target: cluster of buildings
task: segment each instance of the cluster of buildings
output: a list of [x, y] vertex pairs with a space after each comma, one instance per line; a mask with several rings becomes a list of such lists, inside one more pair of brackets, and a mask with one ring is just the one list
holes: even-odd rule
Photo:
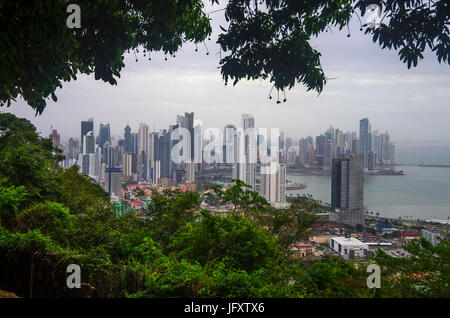
[[[407, 252], [400, 246], [422, 236], [434, 245], [443, 237], [437, 228], [449, 225], [429, 224], [417, 231], [402, 231], [393, 228], [389, 220], [378, 219], [377, 223], [366, 222], [364, 203], [364, 172], [380, 166], [392, 164], [394, 159], [394, 147], [387, 132], [372, 131], [368, 118], [361, 119], [359, 138], [356, 132], [343, 132], [332, 127], [316, 138], [315, 146], [312, 137], [301, 138], [296, 152], [291, 138], [286, 138], [281, 132], [276, 141], [276, 147], [272, 147], [273, 140], [264, 140], [267, 136], [260, 135], [255, 127], [255, 118], [250, 114], [242, 114], [240, 127], [229, 124], [223, 129], [223, 142], [220, 147], [212, 150], [216, 159], [212, 162], [205, 162], [204, 146], [218, 137], [203, 132], [202, 120], [194, 120], [194, 112], [177, 116], [176, 123], [159, 131], [151, 130], [147, 124], [141, 123], [137, 132], [133, 132], [129, 126], [125, 125], [123, 137], [111, 138], [110, 124], [100, 124], [98, 134], [94, 134], [94, 120], [81, 121], [81, 139], [71, 138], [62, 146], [60, 135], [53, 128], [49, 137], [55, 146], [62, 148], [66, 158], [61, 164], [67, 168], [76, 164], [80, 171], [105, 188], [109, 192], [117, 214], [132, 211], [145, 217], [145, 209], [151, 201], [152, 192], [167, 189], [177, 189], [182, 192], [197, 190], [195, 175], [202, 170], [231, 169], [231, 179], [241, 179], [276, 207], [286, 206], [286, 166], [295, 162], [308, 166], [318, 166], [331, 171], [331, 204], [327, 222], [306, 242], [298, 242], [292, 245], [293, 257], [318, 256], [328, 253], [336, 253], [345, 258], [371, 256], [376, 248], [383, 248], [391, 255], [397, 257], [408, 257]], [[222, 216], [237, 212], [231, 204], [207, 204], [204, 190], [202, 207], [207, 208], [217, 215]], [[181, 143], [183, 160], [175, 162], [173, 154]], [[354, 234], [346, 225], [351, 225], [350, 229], [356, 229], [359, 224], [361, 229], [371, 229], [375, 232]], [[178, 128], [183, 128], [189, 132], [188, 137], [178, 134]], [[263, 143], [268, 154], [263, 156]]]
[[142, 218], [148, 218], [146, 210], [151, 202], [152, 200], [153, 192], [163, 193], [164, 190], [175, 191], [177, 190], [181, 192], [196, 191], [196, 185], [191, 183], [187, 184], [180, 184], [177, 186], [162, 186], [149, 183], [140, 183], [136, 184], [129, 184], [121, 189], [122, 194], [122, 198], [120, 198], [114, 194], [111, 195], [111, 202], [117, 216], [131, 212]]
[[[122, 182], [128, 184], [133, 182], [167, 186], [195, 183], [195, 174], [204, 169], [231, 169], [231, 178], [242, 180], [275, 206], [286, 206], [286, 167], [295, 162], [305, 166], [317, 166], [332, 172], [332, 211], [331, 220], [353, 225], [364, 224], [363, 186], [363, 175], [365, 170], [372, 170], [379, 165], [391, 164], [394, 159], [394, 147], [387, 132], [379, 134], [378, 131], [372, 131], [368, 118], [361, 119], [359, 137], [356, 132], [345, 132], [331, 127], [323, 134], [316, 137], [315, 144], [312, 137], [301, 138], [296, 152], [292, 138], [286, 138], [282, 132], [278, 136], [276, 150], [272, 148], [273, 139], [259, 134], [255, 124], [255, 118], [250, 114], [241, 114], [241, 128], [231, 124], [225, 126], [222, 134], [223, 142], [220, 147], [213, 150], [214, 162], [204, 162], [204, 149], [207, 142], [214, 143], [217, 136], [209, 135], [210, 131], [204, 129], [202, 121], [194, 119], [194, 113], [187, 112], [183, 115], [178, 115], [175, 123], [164, 129], [157, 131], [144, 123], [140, 124], [137, 132], [133, 132], [129, 125], [125, 126], [123, 136], [116, 138], [112, 138], [109, 124], [99, 124], [98, 134], [95, 134], [93, 118], [81, 122], [81, 130], [80, 139], [70, 138], [64, 147], [60, 144], [60, 137], [55, 129], [49, 136], [55, 146], [62, 147], [66, 158], [62, 166], [67, 167], [77, 164], [81, 172], [104, 187], [107, 192], [121, 198]], [[182, 144], [181, 156], [184, 160], [178, 161], [174, 160], [174, 153], [178, 150]], [[262, 143], [266, 147], [267, 155], [272, 160], [263, 160]], [[180, 128], [188, 132], [187, 136], [180, 134]]]
[[[185, 113], [184, 116], [177, 116], [176, 124], [170, 125], [167, 129], [163, 129], [158, 132], [152, 131], [147, 124], [141, 123], [137, 132], [132, 132], [129, 125], [125, 125], [123, 137], [112, 138], [110, 124], [104, 124], [100, 123], [98, 133], [95, 135], [93, 118], [81, 122], [81, 132], [80, 139], [70, 138], [64, 146], [60, 144], [60, 139], [56, 129], [52, 131], [50, 138], [55, 146], [63, 149], [63, 153], [66, 157], [65, 161], [61, 163], [65, 169], [73, 165], [78, 165], [81, 173], [88, 175], [91, 179], [104, 187], [106, 191], [120, 198], [123, 196], [122, 189], [122, 182], [127, 184], [135, 182], [143, 183], [148, 182], [154, 185], [177, 186], [183, 183], [194, 183], [195, 171], [200, 168], [192, 163], [175, 163], [171, 158], [170, 154], [173, 147], [178, 141], [171, 138], [172, 131], [180, 127], [185, 128], [192, 132], [192, 139], [194, 135], [194, 113]], [[193, 140], [189, 144], [193, 146]]]
[[[255, 128], [255, 118], [250, 114], [243, 114], [241, 117], [241, 126], [244, 131], [237, 131], [235, 126], [229, 125], [226, 127], [235, 133], [228, 133], [225, 138], [233, 138], [233, 151], [234, 159], [232, 165], [232, 179], [240, 179], [249, 185], [269, 202], [276, 206], [282, 206], [286, 205], [286, 165], [282, 161], [288, 149], [284, 146], [284, 135], [279, 135], [277, 154], [269, 154], [274, 160], [267, 162], [261, 161], [261, 151], [260, 146], [264, 141], [268, 147], [272, 146], [270, 140], [263, 140], [264, 136], [257, 134], [250, 134], [243, 136], [238, 136]], [[267, 148], [268, 152], [273, 148]], [[225, 146], [225, 156], [227, 150]]]
[[[109, 193], [119, 198], [123, 197], [122, 184], [145, 183], [169, 187], [195, 183], [195, 174], [204, 169], [212, 169], [230, 168], [233, 179], [240, 179], [264, 196], [270, 203], [282, 205], [286, 203], [286, 166], [280, 163], [280, 159], [285, 156], [284, 135], [276, 154], [278, 160], [267, 162], [260, 162], [260, 142], [263, 136], [256, 133], [254, 116], [245, 113], [241, 117], [242, 126], [238, 128], [230, 124], [226, 125], [223, 132], [223, 143], [212, 151], [213, 162], [205, 161], [205, 144], [214, 144], [217, 137], [208, 134], [209, 130], [204, 130], [202, 120], [194, 120], [194, 113], [187, 113], [177, 116], [175, 123], [164, 129], [157, 131], [144, 123], [140, 124], [137, 132], [133, 132], [129, 125], [125, 126], [123, 136], [112, 138], [110, 124], [99, 124], [98, 132], [95, 131], [93, 118], [81, 122], [81, 130], [80, 139], [70, 137], [66, 144], [62, 145], [57, 131], [53, 130], [49, 137], [55, 146], [61, 148], [66, 158], [61, 164], [66, 168], [77, 164], [81, 172], [103, 187]], [[183, 135], [182, 131], [187, 131], [188, 135]], [[180, 157], [181, 161], [173, 158]], [[265, 173], [269, 169], [270, 173]]]
[[332, 126], [319, 136], [315, 137], [315, 143], [311, 136], [299, 139], [299, 155], [296, 162], [301, 166], [318, 167], [325, 169], [331, 169], [333, 159], [338, 159], [345, 154], [360, 154], [363, 159], [364, 169], [370, 170], [376, 170], [378, 166], [390, 165], [394, 162], [395, 154], [395, 146], [390, 140], [390, 136], [388, 132], [381, 133], [377, 130], [372, 131], [368, 117], [360, 120], [359, 138], [357, 131], [349, 132], [344, 132], [338, 129], [333, 128]]
[[368, 224], [366, 230], [358, 233], [345, 227], [344, 225], [337, 223], [329, 223], [317, 224], [314, 229], [313, 233], [307, 241], [294, 243], [290, 246], [294, 257], [317, 256], [328, 254], [338, 255], [345, 259], [362, 258], [373, 256], [377, 249], [381, 249], [389, 255], [396, 258], [409, 257], [409, 253], [403, 249], [404, 245], [416, 239], [424, 238], [434, 245], [438, 244], [442, 240], [448, 240], [448, 235], [444, 234], [448, 228], [448, 225], [434, 223], [432, 224], [422, 224], [412, 229], [407, 229], [394, 226], [389, 220], [379, 218], [378, 222]]

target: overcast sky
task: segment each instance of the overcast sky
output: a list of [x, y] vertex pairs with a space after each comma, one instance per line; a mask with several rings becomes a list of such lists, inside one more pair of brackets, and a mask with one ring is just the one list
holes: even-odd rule
[[205, 46], [199, 46], [199, 52], [194, 52], [194, 45], [185, 45], [175, 58], [168, 57], [168, 61], [164, 61], [164, 56], [154, 54], [151, 61], [140, 52], [137, 63], [132, 55], [126, 56], [126, 65], [116, 87], [96, 80], [92, 76], [79, 76], [77, 82], [63, 83], [63, 88], [56, 91], [58, 99], [56, 103], [49, 100], [43, 115], [36, 117], [32, 109], [22, 99], [8, 108], [0, 108], [2, 112], [8, 111], [30, 120], [43, 135], [49, 135], [51, 125], [58, 130], [64, 141], [73, 136], [80, 139], [80, 121], [94, 116], [94, 128], [97, 135], [99, 123], [110, 123], [112, 135], [123, 135], [124, 126], [128, 123], [135, 132], [142, 121], [159, 130], [175, 122], [177, 113], [195, 112], [195, 119], [201, 119], [206, 126], [222, 128], [229, 123], [240, 125], [240, 114], [245, 113], [254, 114], [256, 127], [276, 127], [284, 131], [286, 136], [295, 138], [319, 135], [331, 125], [344, 131], [358, 131], [360, 118], [369, 117], [373, 129], [390, 132], [393, 142], [421, 141], [450, 142], [450, 80], [449, 65], [439, 64], [435, 55], [428, 51], [415, 69], [409, 70], [399, 59], [395, 51], [383, 50], [359, 30], [359, 23], [356, 19], [351, 26], [351, 38], [347, 37], [347, 30], [325, 33], [311, 42], [322, 54], [322, 65], [327, 76], [334, 79], [329, 81], [319, 98], [315, 92], [308, 92], [300, 85], [287, 92], [287, 103], [276, 104], [276, 92], [272, 100], [267, 99], [271, 86], [267, 81], [240, 82], [235, 87], [231, 85], [225, 86], [218, 69], [218, 55], [219, 47], [215, 42], [219, 24], [225, 25], [222, 11], [212, 15], [214, 32], [213, 40], [205, 42], [211, 53], [207, 56]]

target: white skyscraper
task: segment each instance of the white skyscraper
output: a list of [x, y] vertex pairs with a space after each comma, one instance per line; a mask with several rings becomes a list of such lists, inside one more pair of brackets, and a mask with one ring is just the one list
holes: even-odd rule
[[269, 202], [273, 204], [282, 204], [286, 203], [286, 165], [275, 163], [270, 164], [272, 165], [263, 166], [262, 171], [268, 172], [269, 170], [274, 173], [261, 173], [260, 194]]
[[[244, 163], [240, 163], [241, 167], [239, 169], [240, 179], [252, 187], [254, 191], [256, 184], [256, 170], [257, 142], [257, 138], [255, 129], [254, 118], [251, 114], [242, 114], [241, 118], [242, 128], [244, 131]], [[243, 179], [240, 178], [243, 177]]]
[[193, 140], [194, 144], [193, 150], [194, 148], [194, 161], [196, 164], [196, 171], [199, 171], [202, 163], [203, 161], [203, 152], [202, 154], [203, 146], [203, 124], [202, 120], [199, 120], [195, 119], [194, 122], [194, 136]]
[[123, 157], [123, 176], [126, 177], [131, 177], [132, 175], [132, 154], [124, 154]]
[[87, 156], [89, 156], [89, 173], [88, 173], [90, 177], [96, 179], [95, 168], [96, 161], [95, 159], [96, 155], [95, 153], [91, 153]]
[[153, 172], [152, 175], [152, 183], [155, 184], [159, 184], [161, 169], [161, 161], [159, 160], [155, 160], [154, 162], [153, 160], [152, 167]]
[[244, 145], [245, 147], [244, 133], [242, 129], [239, 129], [234, 136], [233, 150], [232, 155], [233, 153], [232, 175], [232, 179], [237, 179], [245, 181], [245, 168], [246, 166], [244, 161], [245, 159], [244, 155], [245, 149]]

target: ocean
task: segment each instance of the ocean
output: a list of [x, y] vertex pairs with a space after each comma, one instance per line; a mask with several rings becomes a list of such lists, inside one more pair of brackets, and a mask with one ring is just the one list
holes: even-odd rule
[[[404, 166], [397, 166], [395, 170], [403, 170], [406, 174], [402, 176], [365, 176], [364, 187], [364, 204], [368, 212], [374, 211], [374, 215], [378, 212], [381, 217], [398, 218], [398, 217], [414, 219], [442, 219], [446, 220], [450, 219], [450, 168], [432, 167]], [[286, 195], [307, 194], [311, 194], [314, 198], [325, 202], [330, 203], [331, 191], [331, 176], [299, 176], [288, 174], [286, 179], [299, 183], [305, 184], [308, 188], [301, 190], [288, 190]], [[447, 162], [440, 162], [441, 165]]]

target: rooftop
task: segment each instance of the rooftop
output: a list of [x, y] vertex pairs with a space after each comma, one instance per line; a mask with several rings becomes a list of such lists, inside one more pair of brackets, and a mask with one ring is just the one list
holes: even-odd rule
[[356, 246], [367, 245], [354, 237], [345, 238], [347, 237], [332, 237], [330, 238], [342, 245], [358, 245]]

